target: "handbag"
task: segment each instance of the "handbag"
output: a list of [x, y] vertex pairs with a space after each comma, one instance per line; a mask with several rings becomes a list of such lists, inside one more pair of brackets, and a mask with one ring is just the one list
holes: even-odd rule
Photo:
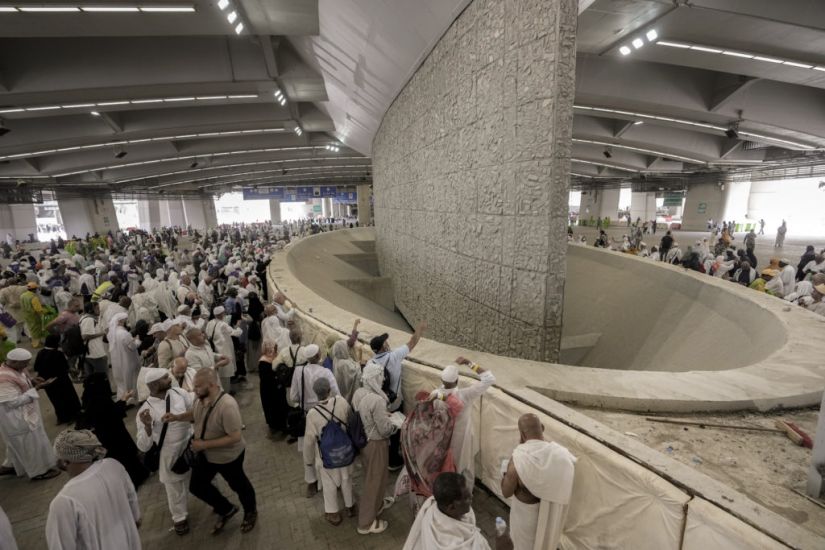
[[[150, 449], [142, 455], [142, 462], [145, 468], [151, 472], [155, 472], [159, 469], [160, 455], [168, 428], [168, 423], [164, 423], [158, 443], [153, 443]], [[166, 413], [169, 413], [170, 409], [170, 399], [168, 393], [165, 400], [165, 405]]]
[[[191, 469], [196, 467], [205, 460], [205, 455], [201, 452], [194, 451], [191, 446], [192, 439], [191, 439], [181, 454], [172, 465], [171, 472], [181, 475], [186, 473]], [[226, 392], [222, 392], [208, 410], [205, 416], [200, 437], [200, 440], [204, 438], [208, 421], [212, 411], [218, 402]]]
[[3, 311], [0, 315], [0, 324], [4, 325], [7, 328], [12, 328], [18, 323], [14, 318], [9, 312]]

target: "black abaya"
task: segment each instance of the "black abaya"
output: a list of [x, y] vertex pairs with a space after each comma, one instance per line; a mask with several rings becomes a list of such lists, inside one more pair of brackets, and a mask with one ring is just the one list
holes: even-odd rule
[[45, 348], [38, 352], [35, 362], [34, 369], [40, 377], [45, 379], [56, 378], [54, 382], [44, 387], [45, 391], [55, 410], [58, 425], [73, 421], [78, 415], [81, 409], [81, 404], [69, 375], [69, 365], [65, 355], [59, 349]]

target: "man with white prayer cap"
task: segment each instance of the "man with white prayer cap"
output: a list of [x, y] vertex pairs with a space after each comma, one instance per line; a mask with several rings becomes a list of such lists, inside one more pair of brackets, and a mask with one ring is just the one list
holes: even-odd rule
[[459, 366], [451, 364], [444, 368], [441, 375], [442, 387], [432, 392], [430, 398], [446, 400], [450, 395], [454, 395], [463, 403], [463, 407], [455, 422], [450, 446], [456, 466], [456, 471], [466, 477], [468, 485], [473, 486], [474, 480], [475, 448], [473, 436], [473, 417], [472, 402], [477, 399], [495, 383], [495, 378], [491, 372], [484, 369], [464, 357], [457, 357], [456, 363], [469, 366], [472, 371], [479, 375], [481, 380], [465, 388], [458, 388], [459, 372]]
[[536, 414], [529, 413], [521, 416], [518, 422], [521, 443], [514, 450], [511, 458], [507, 464], [501, 484], [502, 495], [506, 498], [513, 497], [510, 502], [510, 532], [515, 550], [557, 550], [572, 490], [576, 458], [564, 447], [554, 442], [545, 441], [543, 433], [544, 428]]
[[9, 351], [4, 362], [0, 367], [0, 433], [6, 444], [6, 458], [0, 469], [0, 475], [9, 475], [15, 473], [19, 476], [25, 475], [34, 480], [51, 479], [60, 473], [54, 469], [56, 460], [44, 428], [40, 411], [38, 390], [53, 382], [54, 378], [47, 380], [38, 377], [33, 379], [25, 371], [32, 357], [30, 352], [22, 348], [16, 348]]
[[[445, 471], [436, 478], [433, 485], [433, 495], [426, 500], [419, 511], [411, 528], [403, 550], [490, 550], [490, 545], [476, 524], [475, 516], [472, 507], [472, 486], [468, 485], [465, 478], [459, 474]], [[505, 534], [496, 540], [496, 549], [512, 548]]]
[[[319, 399], [313, 388], [316, 380], [324, 378], [329, 382], [330, 390], [327, 397], [341, 396], [333, 374], [330, 370], [323, 367], [319, 364], [321, 355], [319, 347], [315, 343], [299, 348], [289, 393], [291, 402], [299, 406], [303, 405], [303, 409], [306, 413], [319, 403]], [[305, 480], [307, 484], [307, 497], [312, 497], [317, 491], [317, 472], [309, 456], [304, 456]], [[298, 439], [298, 451], [304, 454], [303, 434]]]
[[141, 517], [136, 491], [124, 467], [116, 459], [104, 458], [106, 451], [92, 431], [86, 430], [65, 430], [56, 437], [54, 444], [54, 452], [57, 456], [58, 466], [69, 474], [70, 479], [51, 502], [46, 525], [46, 539], [49, 550], [96, 549], [141, 550], [141, 543], [138, 531]]
[[[191, 423], [175, 421], [163, 423], [164, 413], [183, 414], [192, 407], [194, 398], [192, 393], [173, 387], [173, 378], [168, 370], [160, 368], [146, 369], [145, 379], [150, 395], [136, 414], [137, 436], [137, 446], [143, 452], [149, 451], [154, 444], [160, 446], [160, 454], [158, 467], [159, 479], [166, 491], [168, 505], [176, 534], [183, 535], [189, 532], [188, 515], [188, 488], [190, 473], [176, 474], [170, 469], [183, 451], [193, 434]], [[183, 357], [174, 360], [186, 362]]]

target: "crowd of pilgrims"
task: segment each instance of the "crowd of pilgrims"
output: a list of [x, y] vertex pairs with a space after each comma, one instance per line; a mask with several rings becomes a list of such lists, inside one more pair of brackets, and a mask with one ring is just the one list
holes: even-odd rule
[[[140, 509], [137, 490], [155, 471], [165, 489], [174, 532], [184, 536], [190, 531], [188, 505], [190, 493], [211, 507], [216, 517], [211, 533], [220, 534], [229, 520], [243, 510], [240, 532], [252, 531], [257, 521], [256, 491], [244, 471], [244, 425], [234, 393], [255, 387], [246, 377], [255, 371], [263, 415], [273, 442], [295, 446], [302, 458], [307, 499], [322, 492], [326, 521], [337, 527], [346, 517], [355, 518], [359, 535], [380, 534], [389, 526], [380, 515], [405, 493], [417, 515], [404, 548], [490, 548], [470, 509], [475, 463], [471, 404], [495, 382], [493, 374], [462, 356], [442, 371], [440, 388], [420, 392], [406, 408], [401, 393], [402, 363], [426, 330], [426, 322], [419, 325], [406, 344], [391, 348], [388, 333], [371, 338], [367, 347], [359, 338], [357, 319], [348, 337], [331, 336], [319, 344], [305, 338], [296, 305], [279, 292], [269, 297], [265, 275], [272, 253], [302, 235], [317, 232], [315, 224], [262, 224], [227, 225], [202, 233], [172, 229], [120, 232], [55, 242], [38, 254], [18, 248], [4, 269], [0, 287], [0, 430], [7, 448], [0, 474], [44, 480], [66, 471], [70, 478], [50, 504], [45, 537], [50, 549], [89, 548], [140, 549]], [[518, 423], [522, 443], [502, 465], [502, 491], [515, 502], [509, 528], [501, 521], [493, 543], [496, 548], [555, 548], [571, 491], [575, 459], [565, 448], [543, 439], [543, 428], [534, 415], [525, 415]], [[49, 442], [40, 415], [39, 390], [44, 389], [60, 424], [75, 424]], [[240, 507], [223, 495], [212, 481], [219, 473], [237, 495]], [[357, 504], [353, 479], [356, 458], [364, 470]], [[0, 508], [0, 534], [13, 542], [10, 524]], [[135, 406], [136, 439], [126, 429], [127, 411]], [[459, 389], [460, 369], [479, 379]], [[386, 496], [391, 472], [398, 472], [391, 494]], [[74, 384], [83, 384], [80, 398]], [[16, 347], [28, 337], [28, 347]]]
[[[720, 226], [714, 226], [709, 236], [683, 248], [676, 240], [671, 231], [666, 231], [657, 246], [649, 247], [643, 240], [643, 230], [635, 224], [631, 226], [631, 232], [617, 241], [601, 229], [593, 245], [676, 265], [741, 285], [774, 296], [818, 314], [825, 316], [825, 248], [817, 252], [813, 245], [808, 245], [797, 262], [783, 257], [773, 257], [760, 268], [755, 252], [758, 235], [754, 229], [745, 232], [738, 247], [732, 224], [724, 223]], [[783, 220], [774, 243], [774, 248], [781, 249], [788, 226]], [[568, 233], [569, 240], [576, 244], [586, 244], [585, 236], [575, 239], [571, 229]]]

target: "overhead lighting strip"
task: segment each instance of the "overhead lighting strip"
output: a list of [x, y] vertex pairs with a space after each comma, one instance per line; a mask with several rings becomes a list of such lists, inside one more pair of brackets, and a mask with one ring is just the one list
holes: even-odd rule
[[[130, 167], [193, 159], [197, 158], [227, 156], [234, 155], [297, 150], [305, 150], [324, 149], [320, 146], [297, 146], [291, 147], [269, 148], [222, 152], [172, 157], [136, 162], [105, 166], [57, 174], [51, 177], [63, 177], [94, 172], [103, 170], [120, 169]], [[155, 176], [146, 176], [149, 177], [157, 177]]]
[[259, 94], [232, 94], [227, 95], [193, 96], [127, 100], [112, 100], [100, 102], [36, 106], [28, 107], [12, 107], [0, 109], [0, 115], [5, 114], [25, 112], [32, 112], [52, 110], [67, 110], [128, 105], [154, 104], [161, 103], [196, 102], [204, 101], [225, 100], [258, 99]]
[[[729, 128], [726, 126], [721, 126], [713, 124], [693, 121], [689, 120], [662, 116], [639, 112], [590, 106], [580, 105], [574, 105], [575, 109], [598, 112], [617, 114], [630, 117], [635, 117], [672, 123], [724, 132]], [[739, 130], [739, 136], [747, 136], [757, 141], [767, 141], [780, 143], [793, 147], [806, 150], [813, 150], [817, 147], [798, 142], [746, 131]]]
[[[196, 172], [225, 169], [281, 163], [307, 162], [333, 160], [362, 160], [368, 157], [308, 157], [302, 158], [273, 160], [217, 165], [194, 169], [181, 170], [170, 172], [130, 178], [115, 181], [117, 184], [157, 178], [185, 174], [190, 175]], [[201, 157], [208, 157], [211, 155], [198, 155]], [[215, 178], [211, 176], [203, 179]], [[366, 164], [363, 166], [371, 166], [371, 164]], [[316, 150], [319, 147], [311, 147]], [[179, 182], [169, 182], [174, 184]], [[228, 176], [234, 175], [230, 173]]]
[[89, 5], [73, 6], [69, 5], [57, 6], [0, 6], [0, 13], [194, 13], [196, 10], [193, 5], [143, 5], [135, 6], [119, 5], [115, 6], [97, 5]]
[[575, 162], [580, 163], [598, 166], [602, 166], [622, 171], [634, 173], [641, 172], [637, 169], [631, 169], [617, 165], [609, 163], [593, 161], [584, 159], [576, 158], [571, 158], [571, 162]]
[[617, 143], [613, 143], [586, 139], [574, 138], [571, 140], [575, 143], [583, 143], [628, 150], [674, 159], [697, 164], [707, 164], [707, 161], [689, 157], [682, 156], [666, 152], [636, 147]]
[[266, 129], [197, 133], [146, 138], [125, 140], [51, 149], [26, 152], [10, 155], [0, 156], [0, 161], [5, 160], [17, 159], [83, 150], [91, 150], [120, 145], [128, 145], [151, 142], [182, 140], [197, 139], [228, 136], [249, 135], [272, 133], [282, 133], [287, 131], [282, 128], [266, 128]]
[[[272, 173], [279, 172], [283, 169], [279, 168], [270, 170], [254, 171], [232, 174], [226, 174], [202, 178], [196, 178], [166, 183], [151, 187], [151, 189], [162, 188], [225, 178], [241, 178], [239, 179], [228, 179], [211, 185], [230, 184], [252, 182], [273, 178]], [[290, 174], [280, 174], [280, 176], [288, 177], [292, 174], [299, 175], [321, 174], [327, 172], [337, 172], [346, 169], [351, 170], [352, 173], [359, 173], [366, 172], [371, 170], [371, 165], [313, 165], [311, 166], [304, 166], [287, 169]], [[260, 174], [268, 173], [271, 175], [249, 179], [248, 175]], [[304, 170], [315, 170], [308, 172]]]
[[[316, 181], [320, 179], [317, 177], [302, 177], [298, 178], [290, 178], [286, 180], [280, 180], [283, 181], [293, 182], [302, 181]], [[321, 178], [322, 182], [327, 180], [336, 179], [352, 179], [352, 175], [344, 175], [342, 176], [326, 176], [323, 178]], [[217, 187], [226, 184], [221, 183], [217, 184], [211, 184], [199, 187], [199, 189], [205, 189], [213, 187]], [[258, 186], [266, 186], [266, 184], [258, 184]], [[280, 183], [274, 181], [272, 183]]]
[[655, 45], [680, 49], [686, 49], [706, 53], [736, 57], [777, 65], [783, 65], [791, 67], [825, 72], [825, 65], [819, 65], [812, 63], [768, 56], [758, 53], [726, 49], [721, 47], [666, 40], [658, 40]]

